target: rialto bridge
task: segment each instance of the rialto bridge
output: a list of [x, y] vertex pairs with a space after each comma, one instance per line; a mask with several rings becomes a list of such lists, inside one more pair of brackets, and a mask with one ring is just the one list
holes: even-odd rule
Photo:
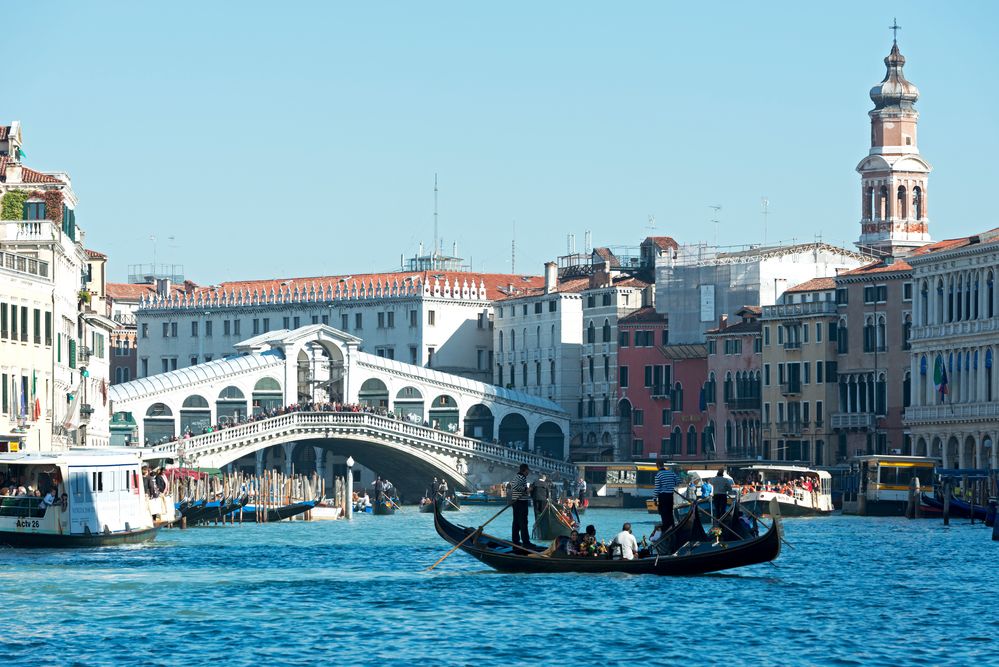
[[453, 483], [469, 489], [509, 479], [519, 463], [568, 478], [576, 472], [566, 460], [569, 416], [553, 401], [359, 351], [360, 339], [322, 324], [259, 335], [235, 346], [235, 355], [110, 387], [114, 431], [131, 444], [144, 445], [193, 465], [216, 468], [235, 463], [238, 467], [328, 474], [336, 465], [332, 461], [351, 455], [360, 464], [393, 480], [404, 491], [419, 493], [431, 476], [447, 476]]

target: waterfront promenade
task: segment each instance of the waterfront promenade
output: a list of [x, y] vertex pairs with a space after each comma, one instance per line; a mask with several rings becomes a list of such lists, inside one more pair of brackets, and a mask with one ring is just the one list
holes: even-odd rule
[[[558, 575], [526, 576], [496, 574], [463, 554], [455, 554], [431, 574], [422, 570], [448, 549], [433, 531], [431, 515], [409, 508], [394, 517], [357, 516], [353, 522], [288, 523], [163, 531], [155, 543], [142, 547], [72, 551], [5, 551], [1, 583], [8, 605], [26, 612], [4, 642], [8, 662], [61, 662], [59, 656], [73, 655], [75, 664], [289, 664], [468, 665], [529, 663], [546, 665], [639, 664], [989, 664], [998, 628], [990, 592], [999, 588], [999, 573], [983, 566], [994, 547], [983, 528], [956, 521], [948, 530], [937, 521], [843, 517], [786, 521], [786, 537], [793, 545], [776, 562], [718, 575], [687, 578]], [[653, 517], [620, 510], [592, 510], [582, 517], [608, 539], [629, 519], [638, 535], [649, 533]], [[495, 508], [465, 508], [452, 518], [473, 526], [494, 513]], [[497, 534], [509, 530], [507, 517], [494, 522]]]

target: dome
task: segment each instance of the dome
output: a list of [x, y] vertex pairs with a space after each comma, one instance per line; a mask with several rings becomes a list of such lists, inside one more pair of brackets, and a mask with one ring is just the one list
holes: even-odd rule
[[875, 105], [875, 110], [891, 107], [900, 108], [910, 108], [918, 98], [919, 94], [918, 88], [905, 78], [903, 70], [905, 59], [895, 42], [890, 53], [884, 60], [887, 70], [885, 77], [881, 83], [871, 89], [870, 96]]

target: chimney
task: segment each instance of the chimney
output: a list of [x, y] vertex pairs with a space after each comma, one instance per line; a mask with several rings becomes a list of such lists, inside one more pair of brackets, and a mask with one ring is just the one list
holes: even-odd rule
[[553, 292], [557, 286], [557, 265], [553, 262], [545, 262], [544, 269], [544, 290], [546, 294]]
[[157, 295], [162, 296], [168, 296], [170, 292], [171, 286], [171, 282], [169, 278], [156, 278], [156, 291]]
[[723, 314], [719, 316], [718, 327], [721, 331], [727, 328], [727, 322], [728, 318], [727, 314]]

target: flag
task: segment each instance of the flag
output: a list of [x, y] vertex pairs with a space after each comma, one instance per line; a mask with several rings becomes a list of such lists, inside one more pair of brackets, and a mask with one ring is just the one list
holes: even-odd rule
[[936, 390], [942, 397], [948, 393], [948, 380], [947, 371], [943, 361], [942, 357], [938, 356], [935, 361], [933, 379]]

